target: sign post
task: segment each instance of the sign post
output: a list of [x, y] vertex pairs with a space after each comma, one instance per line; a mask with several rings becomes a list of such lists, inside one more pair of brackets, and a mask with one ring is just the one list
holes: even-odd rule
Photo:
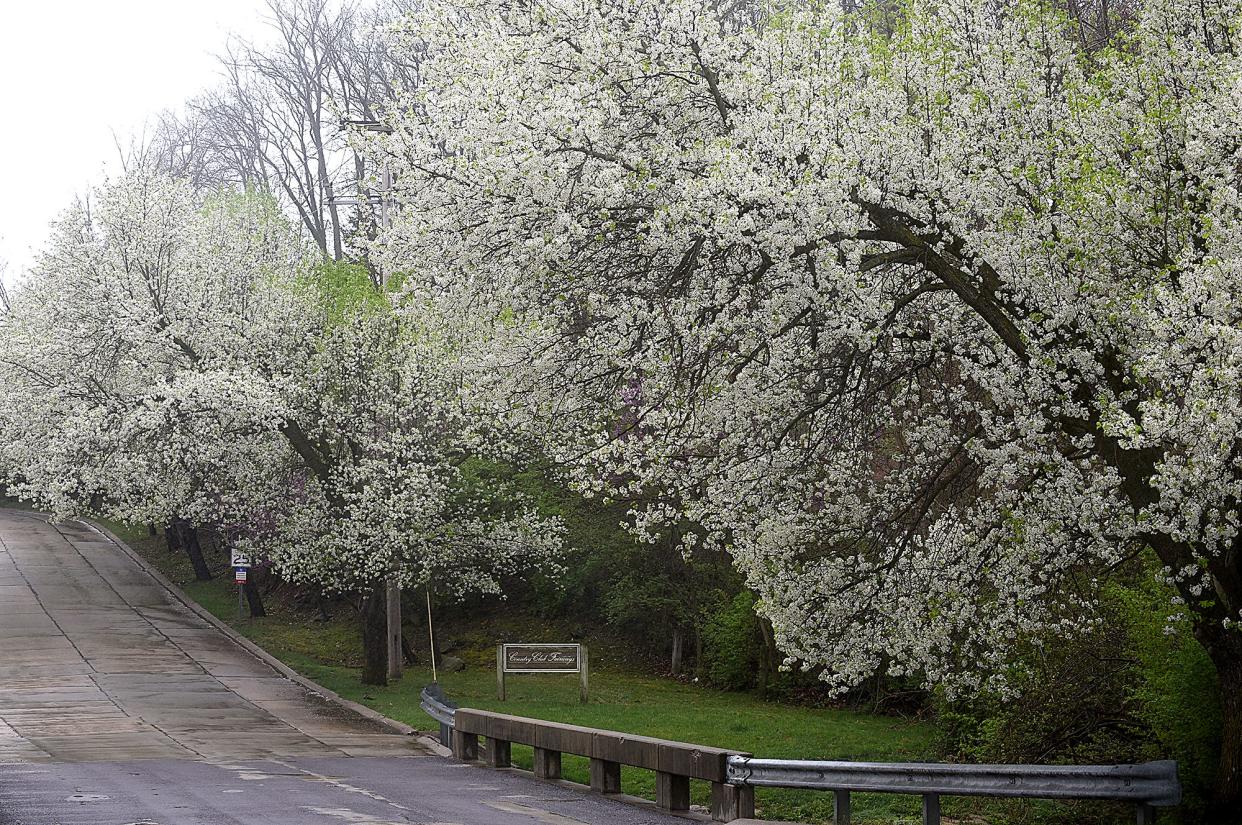
[[506, 675], [512, 673], [578, 673], [580, 678], [580, 702], [588, 702], [589, 684], [588, 650], [585, 645], [569, 644], [528, 643], [524, 644], [502, 644], [497, 646], [497, 678], [498, 700], [506, 700]]
[[504, 651], [505, 645], [497, 644], [497, 678], [498, 700], [503, 701], [507, 700], [505, 675], [506, 673]]
[[584, 704], [588, 703], [589, 684], [588, 649], [584, 644], [580, 648], [580, 703]]
[[243, 618], [246, 614], [247, 604], [245, 594], [245, 587], [248, 577], [248, 571], [250, 564], [249, 556], [234, 550], [231, 555], [231, 564], [235, 572], [235, 581], [238, 587], [238, 619]]

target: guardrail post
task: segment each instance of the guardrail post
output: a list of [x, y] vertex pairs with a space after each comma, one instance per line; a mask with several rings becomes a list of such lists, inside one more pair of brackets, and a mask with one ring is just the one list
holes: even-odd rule
[[561, 752], [535, 746], [534, 751], [534, 774], [537, 778], [557, 780], [561, 778]]
[[674, 811], [688, 811], [690, 802], [689, 783], [689, 776], [669, 773], [662, 771], [656, 771], [656, 798], [657, 806], [665, 810]]
[[615, 794], [621, 792], [621, 764], [617, 762], [598, 758], [591, 758], [589, 765], [590, 786], [592, 790], [606, 794]]
[[450, 749], [452, 745], [452, 728], [449, 724], [441, 722], [439, 725], [439, 731], [440, 741], [443, 746]]
[[851, 817], [851, 803], [850, 792], [847, 790], [838, 790], [833, 791], [834, 797], [834, 825], [850, 825]]
[[464, 733], [454, 728], [452, 752], [455, 758], [464, 761], [474, 761], [478, 759], [479, 754], [477, 734]]
[[1155, 825], [1156, 817], [1156, 812], [1153, 806], [1146, 804], [1141, 804], [1137, 806], [1137, 825]]
[[940, 798], [938, 794], [924, 794], [922, 798], [923, 802], [923, 825], [940, 825], [941, 820], [940, 815]]
[[506, 768], [511, 766], [511, 742], [495, 738], [489, 736], [487, 740], [487, 763], [490, 767], [497, 768]]
[[754, 789], [749, 786], [734, 785], [722, 782], [713, 782], [711, 797], [711, 816], [714, 822], [730, 822], [737, 819], [754, 817]]

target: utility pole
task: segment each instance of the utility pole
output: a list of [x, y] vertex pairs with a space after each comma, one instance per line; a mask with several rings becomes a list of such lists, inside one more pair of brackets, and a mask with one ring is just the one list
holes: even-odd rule
[[[402, 675], [403, 657], [401, 619], [401, 591], [395, 569], [390, 574], [386, 584], [387, 658], [387, 680], [399, 681]], [[369, 194], [362, 198], [330, 198], [333, 204], [359, 206], [363, 204], [378, 205], [380, 213], [379, 219], [381, 230], [389, 226], [391, 215], [389, 200], [392, 187], [392, 173], [386, 166], [381, 172], [381, 188], [378, 194]], [[378, 121], [370, 120], [346, 120], [343, 125], [373, 132], [391, 134], [392, 128]], [[386, 277], [380, 272], [379, 286], [382, 290], [386, 284]]]
[[[362, 197], [330, 197], [329, 202], [334, 205], [360, 206], [365, 204], [379, 207], [379, 224], [382, 230], [390, 226], [391, 214], [390, 196], [393, 184], [392, 172], [386, 167], [381, 170], [379, 193], [367, 194]], [[393, 128], [379, 121], [353, 119], [343, 121], [342, 126], [384, 134], [392, 134]], [[381, 271], [379, 287], [383, 288], [386, 283], [386, 276]], [[357, 182], [361, 187], [362, 181]]]
[[387, 647], [387, 678], [391, 681], [400, 681], [402, 673], [401, 591], [395, 574], [389, 576], [386, 587]]

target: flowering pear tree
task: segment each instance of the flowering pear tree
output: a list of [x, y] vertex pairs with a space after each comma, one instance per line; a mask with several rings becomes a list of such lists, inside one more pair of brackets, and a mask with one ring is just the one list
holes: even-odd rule
[[222, 198], [200, 205], [183, 183], [139, 173], [114, 182], [63, 215], [27, 283], [15, 293], [12, 310], [0, 321], [0, 427], [6, 435], [0, 447], [0, 467], [18, 478], [13, 489], [63, 517], [87, 513], [134, 523], [166, 523], [179, 516], [197, 524], [227, 522], [228, 514], [268, 495], [273, 476], [261, 469], [281, 466], [281, 455], [270, 433], [281, 412], [280, 395], [260, 374], [289, 356], [279, 343], [290, 338], [293, 304], [289, 296], [265, 288], [275, 273], [294, 271], [308, 264], [301, 242], [268, 201], [253, 197]]
[[476, 326], [459, 324], [426, 304], [396, 314], [382, 299], [375, 308], [349, 307], [338, 323], [328, 323], [308, 360], [283, 380], [290, 387], [282, 430], [303, 468], [287, 492], [271, 501], [270, 529], [247, 540], [265, 552], [289, 580], [332, 591], [363, 594], [364, 682], [384, 683], [386, 668], [385, 582], [393, 576], [401, 587], [432, 587], [442, 595], [501, 592], [501, 578], [532, 567], [553, 566], [564, 535], [560, 520], [544, 518], [510, 489], [474, 490], [463, 475], [462, 465], [474, 455], [513, 460], [521, 456], [500, 418], [490, 413], [472, 388], [479, 383], [477, 360], [470, 357], [471, 343], [462, 333], [480, 334]]
[[100, 189], [93, 203], [68, 211], [26, 285], [0, 322], [0, 465], [15, 491], [48, 507], [58, 516], [99, 515], [132, 523], [166, 522], [175, 516], [223, 527], [236, 544], [273, 564], [286, 580], [363, 599], [364, 680], [383, 683], [386, 670], [382, 600], [384, 582], [391, 576], [404, 585], [435, 583], [442, 592], [498, 591], [501, 576], [551, 561], [562, 538], [559, 523], [543, 519], [503, 489], [476, 493], [462, 479], [460, 465], [473, 454], [512, 456], [516, 447], [470, 387], [477, 360], [469, 357], [479, 325], [462, 325], [431, 305], [397, 316], [383, 297], [360, 305], [326, 300], [323, 278], [297, 235], [268, 198], [230, 194], [199, 203], [186, 183], [139, 171]]
[[1188, 623], [1218, 668], [1225, 721], [1219, 788], [1221, 809], [1242, 802], [1242, 544], [1238, 526], [1242, 479], [1242, 205], [1239, 6], [1234, 0], [1151, 0], [1089, 51], [1065, 19], [1045, 3], [923, 0], [846, 12], [821, 2], [766, 9], [689, 0], [543, 0], [515, 5], [433, 1], [392, 35], [423, 57], [422, 85], [388, 115], [394, 133], [372, 138], [372, 151], [395, 165], [402, 216], [381, 243], [389, 266], [417, 267], [431, 289], [472, 294], [479, 312], [519, 317], [526, 343], [511, 348], [512, 398], [557, 428], [547, 449], [574, 467], [583, 489], [649, 499], [635, 525], [654, 534], [685, 517], [699, 524], [698, 540], [726, 543], [757, 593], [785, 652], [843, 688], [882, 668], [956, 691], [1002, 689], [1012, 646], [1089, 623], [1101, 580], [1128, 558], [1152, 550], [1178, 595], [1170, 617]]

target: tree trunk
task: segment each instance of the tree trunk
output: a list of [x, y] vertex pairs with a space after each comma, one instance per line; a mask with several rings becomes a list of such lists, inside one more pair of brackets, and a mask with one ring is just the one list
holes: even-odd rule
[[776, 674], [780, 655], [775, 642], [774, 631], [770, 622], [762, 617], [756, 617], [762, 639], [762, 643], [760, 659], [759, 690], [760, 697], [767, 697], [772, 677]]
[[178, 520], [174, 519], [165, 527], [165, 537], [168, 551], [171, 553], [177, 553], [181, 548], [180, 530]]
[[679, 626], [673, 629], [672, 638], [671, 665], [670, 669], [673, 676], [680, 675], [682, 667], [684, 636], [684, 632]]
[[362, 639], [364, 658], [361, 680], [363, 684], [378, 685], [382, 686], [387, 685], [387, 633], [386, 582], [380, 581], [365, 595], [362, 605]]
[[408, 635], [404, 633], [401, 636], [402, 655], [406, 664], [411, 666], [417, 662], [416, 654], [410, 642]]
[[180, 543], [185, 549], [188, 557], [194, 570], [196, 579], [200, 581], [208, 581], [212, 579], [212, 575], [204, 557], [200, 543], [197, 528], [182, 520], [178, 522]]
[[1221, 748], [1216, 780], [1208, 821], [1214, 823], [1237, 823], [1242, 806], [1242, 639], [1237, 632], [1222, 629], [1211, 642], [1205, 646], [1217, 669], [1222, 715]]
[[[249, 575], [246, 582], [243, 587], [243, 591], [248, 603], [251, 618], [262, 617], [266, 615], [260, 591], [255, 581]], [[253, 568], [248, 572], [253, 573]]]

